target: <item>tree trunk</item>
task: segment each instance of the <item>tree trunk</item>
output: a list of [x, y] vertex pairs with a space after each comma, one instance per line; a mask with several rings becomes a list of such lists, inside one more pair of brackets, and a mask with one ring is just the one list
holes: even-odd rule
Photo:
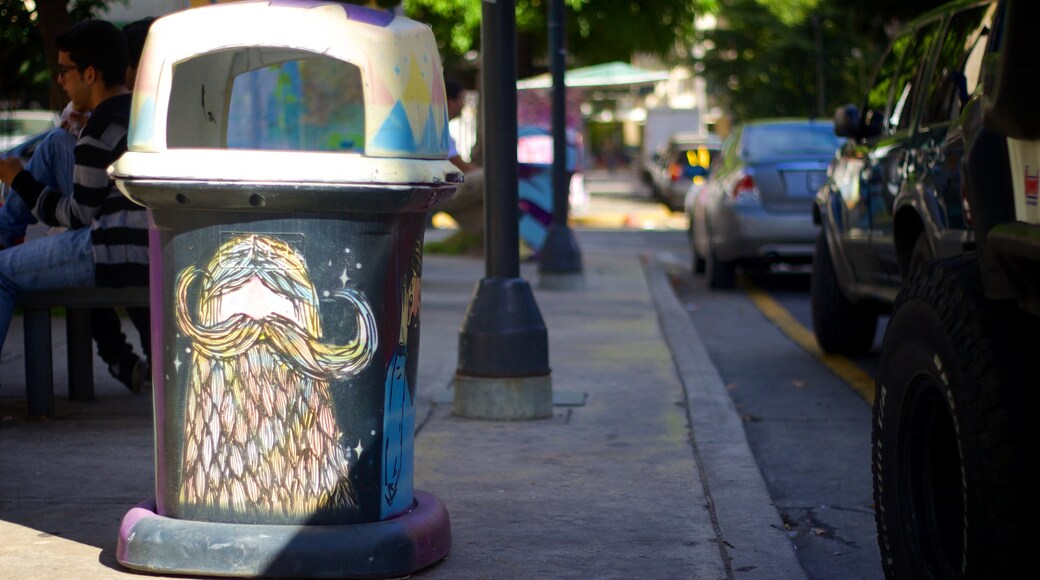
[[37, 0], [38, 27], [41, 35], [44, 53], [48, 67], [52, 72], [51, 78], [56, 80], [50, 87], [50, 109], [61, 110], [69, 100], [56, 81], [57, 77], [57, 56], [56, 37], [69, 29], [71, 25], [71, 21], [65, 0]]

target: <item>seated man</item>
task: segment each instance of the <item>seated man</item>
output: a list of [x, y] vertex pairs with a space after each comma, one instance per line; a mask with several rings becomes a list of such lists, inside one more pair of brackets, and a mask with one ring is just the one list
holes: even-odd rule
[[[4, 342], [13, 314], [15, 297], [24, 292], [86, 286], [148, 286], [148, 247], [146, 210], [119, 194], [105, 171], [125, 151], [130, 108], [130, 94], [125, 85], [127, 66], [126, 42], [117, 28], [105, 21], [88, 21], [76, 25], [57, 39], [59, 51], [59, 83], [66, 92], [75, 108], [92, 112], [76, 143], [74, 154], [75, 169], [71, 196], [40, 181], [16, 159], [0, 160], [0, 180], [14, 188], [34, 217], [45, 224], [69, 228], [66, 232], [29, 241], [0, 252], [0, 346]], [[121, 347], [120, 359], [109, 370], [131, 388], [147, 366], [131, 352]]]
[[[465, 182], [459, 186], [455, 194], [450, 198], [437, 204], [430, 210], [434, 213], [442, 211], [450, 215], [458, 224], [461, 231], [459, 235], [474, 238], [478, 241], [482, 238], [484, 227], [484, 181], [482, 168], [464, 161], [457, 150], [455, 140], [449, 136], [450, 141], [449, 160], [464, 174]], [[455, 118], [462, 112], [464, 101], [461, 85], [453, 81], [446, 80], [445, 85], [449, 120]]]

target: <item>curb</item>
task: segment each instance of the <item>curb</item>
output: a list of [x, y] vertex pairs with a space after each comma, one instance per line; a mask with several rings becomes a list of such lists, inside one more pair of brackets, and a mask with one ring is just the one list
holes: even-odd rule
[[644, 255], [642, 259], [648, 287], [658, 314], [661, 330], [670, 351], [686, 396], [687, 415], [691, 431], [691, 443], [721, 552], [730, 578], [739, 572], [742, 579], [807, 578], [752, 453], [738, 412], [687, 313], [681, 306], [670, 285], [667, 273], [656, 257]]

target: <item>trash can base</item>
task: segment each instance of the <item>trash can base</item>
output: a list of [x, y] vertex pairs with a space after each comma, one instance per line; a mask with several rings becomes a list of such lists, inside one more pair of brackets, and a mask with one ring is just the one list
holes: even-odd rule
[[450, 521], [446, 507], [437, 497], [415, 489], [413, 509], [403, 515], [383, 521], [348, 525], [300, 525], [232, 524], [173, 519], [156, 514], [154, 498], [135, 506], [124, 516], [120, 530], [116, 556], [119, 563], [130, 569], [151, 573], [255, 577], [390, 578], [406, 576], [446, 557], [451, 547]]

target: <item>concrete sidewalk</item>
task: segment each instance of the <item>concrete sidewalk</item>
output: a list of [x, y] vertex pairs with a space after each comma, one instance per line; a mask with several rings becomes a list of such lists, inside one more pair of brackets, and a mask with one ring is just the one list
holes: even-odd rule
[[[458, 331], [475, 285], [485, 272], [483, 259], [427, 256], [424, 263], [414, 487], [434, 494], [449, 508], [454, 543], [447, 559], [414, 575], [424, 578], [805, 578], [749, 448], [738, 414], [686, 314], [671, 291], [665, 265], [612, 239], [631, 232], [597, 232], [594, 241], [579, 233], [586, 283], [583, 290], [539, 290], [536, 264], [524, 264], [522, 275], [530, 281], [549, 332], [553, 390], [558, 403], [550, 420], [494, 423], [452, 416], [450, 384], [457, 360]], [[56, 367], [58, 418], [48, 421], [24, 421], [21, 322], [15, 319], [0, 366], [0, 579], [135, 577], [114, 560], [120, 519], [137, 501], [154, 496], [153, 439], [150, 396], [130, 395], [96, 363], [98, 401], [72, 402], [66, 399], [64, 369]], [[55, 328], [55, 361], [64, 361], [63, 330]]]

